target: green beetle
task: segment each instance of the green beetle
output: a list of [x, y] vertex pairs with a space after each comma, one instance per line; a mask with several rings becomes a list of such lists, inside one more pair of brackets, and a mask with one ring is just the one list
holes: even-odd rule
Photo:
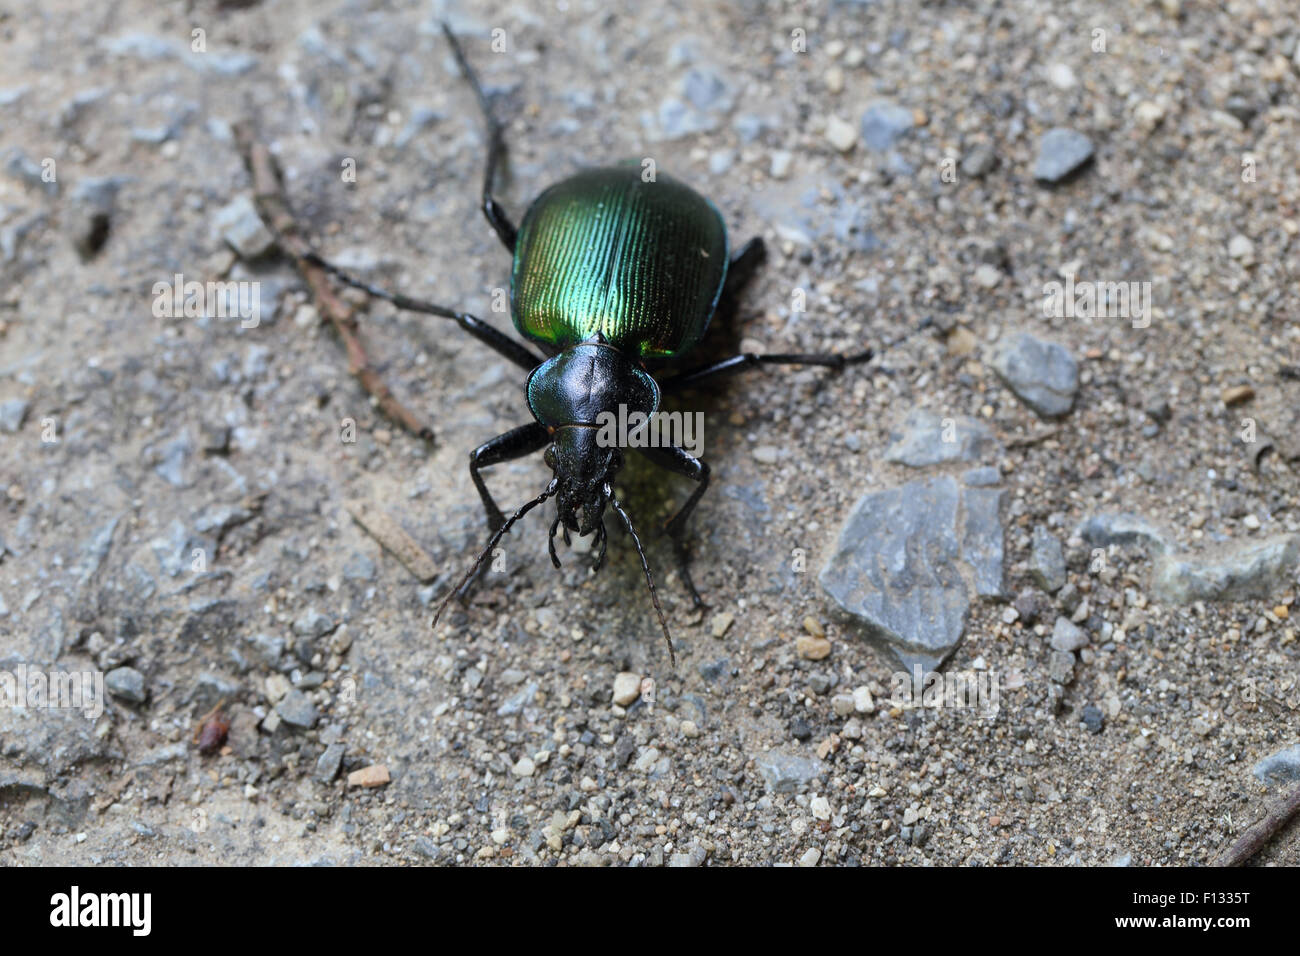
[[[517, 230], [492, 193], [497, 166], [504, 152], [502, 131], [475, 73], [447, 25], [442, 26], [463, 75], [475, 93], [487, 125], [488, 149], [481, 204], [486, 218], [513, 257], [510, 301], [514, 327], [550, 357], [542, 360], [526, 346], [472, 315], [384, 290], [348, 274], [311, 252], [305, 257], [347, 283], [400, 308], [455, 320], [468, 333], [527, 371], [526, 400], [535, 420], [488, 441], [470, 454], [470, 473], [486, 511], [491, 538], [467, 573], [439, 605], [434, 625], [451, 597], [467, 586], [503, 535], [528, 511], [554, 497], [558, 509], [547, 542], [552, 563], [559, 568], [555, 533], [596, 534], [598, 569], [606, 557], [605, 507], [612, 507], [632, 537], [673, 663], [673, 644], [640, 538], [613, 488], [624, 459], [622, 447], [602, 440], [601, 419], [622, 409], [653, 418], [663, 396], [721, 374], [762, 365], [811, 365], [839, 368], [871, 359], [872, 349], [855, 354], [742, 354], [684, 371], [659, 384], [649, 370], [689, 353], [703, 337], [719, 304], [736, 296], [765, 257], [762, 239], [752, 239], [731, 259], [725, 222], [714, 204], [684, 184], [663, 174], [648, 177], [634, 164], [584, 170], [548, 188], [531, 204]], [[673, 539], [683, 581], [697, 607], [703, 603], [691, 579], [682, 538], [687, 521], [709, 484], [709, 465], [681, 448], [669, 445], [636, 449], [658, 466], [697, 482], [693, 493], [663, 529]], [[544, 491], [505, 518], [486, 487], [480, 469], [542, 451], [554, 476]]]

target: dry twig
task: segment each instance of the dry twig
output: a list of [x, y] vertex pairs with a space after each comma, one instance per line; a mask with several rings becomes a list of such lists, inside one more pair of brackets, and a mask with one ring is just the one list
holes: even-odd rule
[[328, 319], [345, 345], [351, 373], [374, 399], [384, 415], [415, 436], [432, 441], [433, 431], [394, 396], [371, 363], [361, 342], [354, 310], [336, 295], [324, 270], [303, 258], [310, 248], [302, 237], [285, 196], [280, 172], [270, 151], [253, 137], [248, 123], [240, 123], [235, 128], [236, 141], [253, 181], [255, 203], [260, 215], [275, 236], [282, 251], [291, 256], [307, 283], [320, 313]]

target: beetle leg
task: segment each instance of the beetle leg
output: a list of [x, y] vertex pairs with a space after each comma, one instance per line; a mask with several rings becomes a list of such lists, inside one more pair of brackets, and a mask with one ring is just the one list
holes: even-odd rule
[[849, 355], [803, 353], [761, 354], [745, 353], [687, 371], [661, 384], [662, 394], [672, 394], [683, 388], [692, 386], [712, 377], [764, 365], [809, 365], [840, 369], [844, 367], [869, 361], [875, 354], [874, 350], [870, 349], [863, 352]]
[[464, 330], [508, 359], [529, 372], [543, 361], [524, 346], [477, 317], [439, 305], [388, 291], [356, 277], [320, 257], [317, 253], [309, 251], [303, 254], [303, 259], [323, 269], [345, 284], [361, 290], [373, 297], [389, 302], [398, 309], [452, 319]]
[[606, 528], [602, 519], [598, 527], [597, 537], [600, 550], [596, 562], [593, 567], [593, 572], [598, 572], [604, 565], [607, 553], [608, 540]]
[[490, 103], [474, 71], [449, 26], [444, 21], [442, 29], [452, 48], [455, 58], [463, 76], [474, 92], [487, 127], [488, 148], [482, 194], [482, 210], [488, 221], [509, 252], [514, 253], [517, 236], [516, 228], [492, 194], [497, 167], [505, 151], [502, 126], [492, 112]]
[[504, 516], [494, 501], [480, 473], [481, 468], [520, 458], [540, 450], [550, 442], [550, 436], [545, 427], [536, 421], [497, 436], [470, 452], [470, 471], [472, 479], [484, 505], [490, 530], [495, 533], [505, 521]]
[[556, 551], [555, 540], [556, 533], [561, 523], [561, 519], [558, 514], [550, 529], [548, 536], [548, 550], [553, 566], [557, 569], [561, 568], [561, 563]]
[[765, 243], [761, 237], [754, 237], [746, 243], [730, 262], [722, 294], [722, 299], [731, 300], [740, 293], [753, 277], [758, 268], [766, 259]]
[[675, 446], [643, 447], [637, 450], [655, 464], [664, 469], [690, 478], [698, 483], [696, 488], [683, 506], [663, 525], [663, 533], [671, 538], [680, 574], [695, 606], [702, 609], [705, 605], [693, 582], [689, 569], [689, 554], [685, 546], [684, 537], [686, 523], [709, 485], [710, 470], [708, 464]]

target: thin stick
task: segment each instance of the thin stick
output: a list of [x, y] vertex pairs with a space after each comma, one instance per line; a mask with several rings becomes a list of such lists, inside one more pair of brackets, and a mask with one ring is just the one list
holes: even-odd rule
[[1215, 859], [1213, 865], [1227, 867], [1240, 866], [1247, 862], [1265, 846], [1300, 810], [1300, 787], [1297, 787], [1269, 810], [1264, 817], [1246, 830], [1228, 849]]
[[325, 271], [307, 259], [311, 249], [302, 237], [285, 195], [279, 169], [269, 150], [261, 143], [254, 140], [248, 123], [235, 125], [235, 138], [253, 182], [254, 200], [260, 215], [276, 237], [281, 250], [291, 256], [310, 289], [318, 309], [330, 322], [344, 344], [348, 356], [349, 370], [367, 394], [373, 397], [382, 413], [405, 430], [422, 439], [433, 441], [433, 430], [396, 398], [371, 363], [361, 342], [354, 310], [334, 294]]

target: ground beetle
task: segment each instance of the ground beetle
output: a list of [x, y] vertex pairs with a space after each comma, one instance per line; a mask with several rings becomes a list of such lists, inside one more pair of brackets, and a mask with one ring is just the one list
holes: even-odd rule
[[[603, 446], [597, 439], [597, 419], [622, 407], [653, 416], [663, 397], [711, 377], [761, 365], [809, 365], [839, 368], [871, 359], [873, 350], [852, 354], [743, 354], [689, 369], [658, 384], [649, 369], [690, 352], [703, 337], [718, 306], [736, 296], [765, 257], [762, 239], [752, 239], [731, 259], [726, 227], [714, 203], [663, 173], [646, 182], [638, 164], [584, 170], [547, 189], [528, 209], [518, 230], [492, 194], [497, 166], [504, 152], [502, 130], [479, 81], [450, 28], [442, 25], [461, 72], [475, 94], [487, 125], [487, 156], [481, 204], [486, 218], [513, 257], [510, 303], [515, 329], [550, 357], [544, 361], [522, 344], [472, 315], [377, 288], [310, 253], [305, 257], [344, 282], [403, 309], [452, 319], [470, 334], [527, 371], [526, 398], [535, 419], [476, 448], [470, 455], [470, 475], [481, 497], [492, 534], [486, 548], [438, 608], [434, 624], [452, 596], [467, 586], [503, 535], [529, 511], [553, 497], [558, 507], [547, 545], [556, 568], [555, 533], [595, 534], [600, 550], [595, 567], [603, 565], [607, 543], [603, 517], [606, 506], [612, 507], [632, 537], [674, 665], [673, 644], [639, 536], [614, 491], [615, 477], [624, 461], [621, 448]], [[543, 451], [554, 476], [542, 493], [505, 518], [488, 491], [479, 469]], [[673, 540], [684, 583], [697, 607], [704, 606], [691, 580], [682, 541], [686, 522], [709, 485], [709, 466], [681, 447], [638, 448], [653, 464], [697, 482], [694, 492], [662, 529]]]

